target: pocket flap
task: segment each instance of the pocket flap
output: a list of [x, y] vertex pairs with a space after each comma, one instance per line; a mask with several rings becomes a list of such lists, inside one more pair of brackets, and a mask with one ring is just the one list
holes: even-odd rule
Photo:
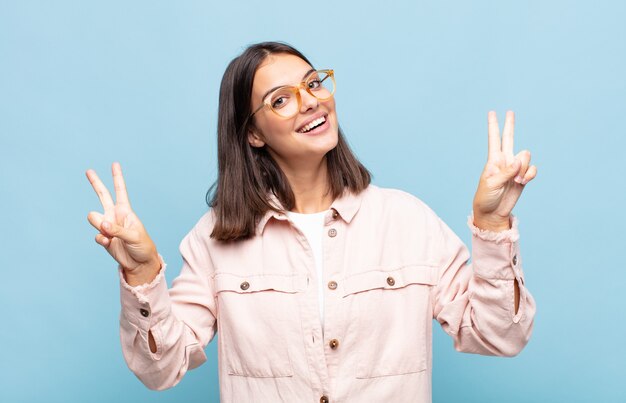
[[364, 272], [352, 275], [344, 279], [343, 283], [344, 289], [344, 297], [348, 295], [374, 289], [395, 289], [404, 287], [411, 284], [437, 285], [438, 281], [438, 270], [436, 267], [421, 265], [407, 265], [397, 268], [369, 270]]
[[230, 291], [240, 293], [248, 293], [268, 290], [272, 290], [289, 293], [294, 293], [304, 291], [307, 285], [307, 279], [305, 275], [301, 274], [288, 275], [282, 274], [266, 274], [246, 276], [244, 277], [239, 275], [222, 272], [215, 274], [214, 281], [217, 292]]

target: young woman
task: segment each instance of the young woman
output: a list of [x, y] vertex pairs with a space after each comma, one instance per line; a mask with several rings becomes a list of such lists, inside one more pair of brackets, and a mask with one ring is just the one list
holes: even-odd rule
[[119, 264], [122, 312], [120, 317], [122, 348], [127, 364], [148, 388], [160, 390], [176, 385], [187, 371], [205, 362], [204, 347], [218, 334], [218, 357], [221, 400], [225, 402], [431, 402], [432, 322], [433, 317], [453, 339], [456, 350], [487, 355], [514, 356], [526, 345], [532, 331], [535, 304], [525, 285], [518, 243], [517, 219], [510, 214], [525, 185], [537, 175], [527, 150], [513, 155], [513, 114], [508, 112], [501, 140], [495, 113], [489, 112], [489, 156], [476, 193], [468, 224], [472, 232], [472, 265], [468, 264], [469, 252], [457, 236], [420, 199], [402, 191], [370, 185], [370, 175], [351, 152], [339, 127], [334, 102], [335, 80], [333, 70], [316, 70], [300, 52], [283, 43], [253, 44], [228, 65], [221, 84], [218, 129], [219, 175], [209, 209], [180, 244], [184, 265], [169, 291], [164, 277], [165, 263], [131, 207], [119, 163], [112, 164], [116, 203], [92, 169], [86, 174], [104, 206], [104, 214], [90, 212], [87, 219], [99, 232], [95, 238]]

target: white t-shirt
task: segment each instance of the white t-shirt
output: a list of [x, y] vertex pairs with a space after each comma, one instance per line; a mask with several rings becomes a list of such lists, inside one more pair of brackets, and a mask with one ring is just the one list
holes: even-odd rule
[[328, 210], [320, 212], [308, 214], [298, 213], [288, 211], [287, 215], [299, 229], [303, 232], [307, 239], [313, 252], [317, 274], [318, 292], [318, 296], [321, 324], [323, 329], [324, 317], [324, 302], [323, 275], [322, 264], [323, 260], [322, 249], [322, 245], [324, 222], [324, 218]]

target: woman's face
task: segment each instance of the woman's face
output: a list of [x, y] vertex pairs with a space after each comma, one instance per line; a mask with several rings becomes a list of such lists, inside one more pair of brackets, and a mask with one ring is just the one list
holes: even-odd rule
[[[318, 100], [301, 87], [300, 92], [302, 104], [297, 114], [290, 118], [281, 117], [276, 114], [267, 106], [258, 111], [254, 116], [248, 138], [251, 145], [255, 147], [266, 146], [269, 153], [282, 168], [296, 169], [312, 163], [319, 163], [326, 153], [335, 147], [338, 141], [338, 127], [335, 109], [334, 97], [324, 101]], [[267, 57], [257, 70], [254, 78], [251, 103], [251, 109], [256, 110], [263, 102], [264, 95], [270, 90], [276, 87], [286, 85], [297, 86], [312, 69], [308, 63], [296, 56], [288, 54], [275, 54]], [[327, 121], [319, 127], [309, 132], [303, 132], [303, 128], [309, 123], [321, 117]]]

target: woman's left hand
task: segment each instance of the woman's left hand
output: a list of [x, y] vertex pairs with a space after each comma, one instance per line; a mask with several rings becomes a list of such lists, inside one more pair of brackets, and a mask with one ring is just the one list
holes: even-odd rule
[[488, 159], [480, 178], [479, 184], [473, 201], [474, 225], [484, 230], [499, 231], [510, 229], [510, 215], [526, 184], [536, 177], [537, 171], [536, 166], [530, 164], [531, 155], [528, 150], [520, 151], [517, 155], [513, 155], [514, 147], [514, 114], [511, 110], [507, 112], [501, 141], [497, 119], [495, 111], [489, 111], [488, 116]]

